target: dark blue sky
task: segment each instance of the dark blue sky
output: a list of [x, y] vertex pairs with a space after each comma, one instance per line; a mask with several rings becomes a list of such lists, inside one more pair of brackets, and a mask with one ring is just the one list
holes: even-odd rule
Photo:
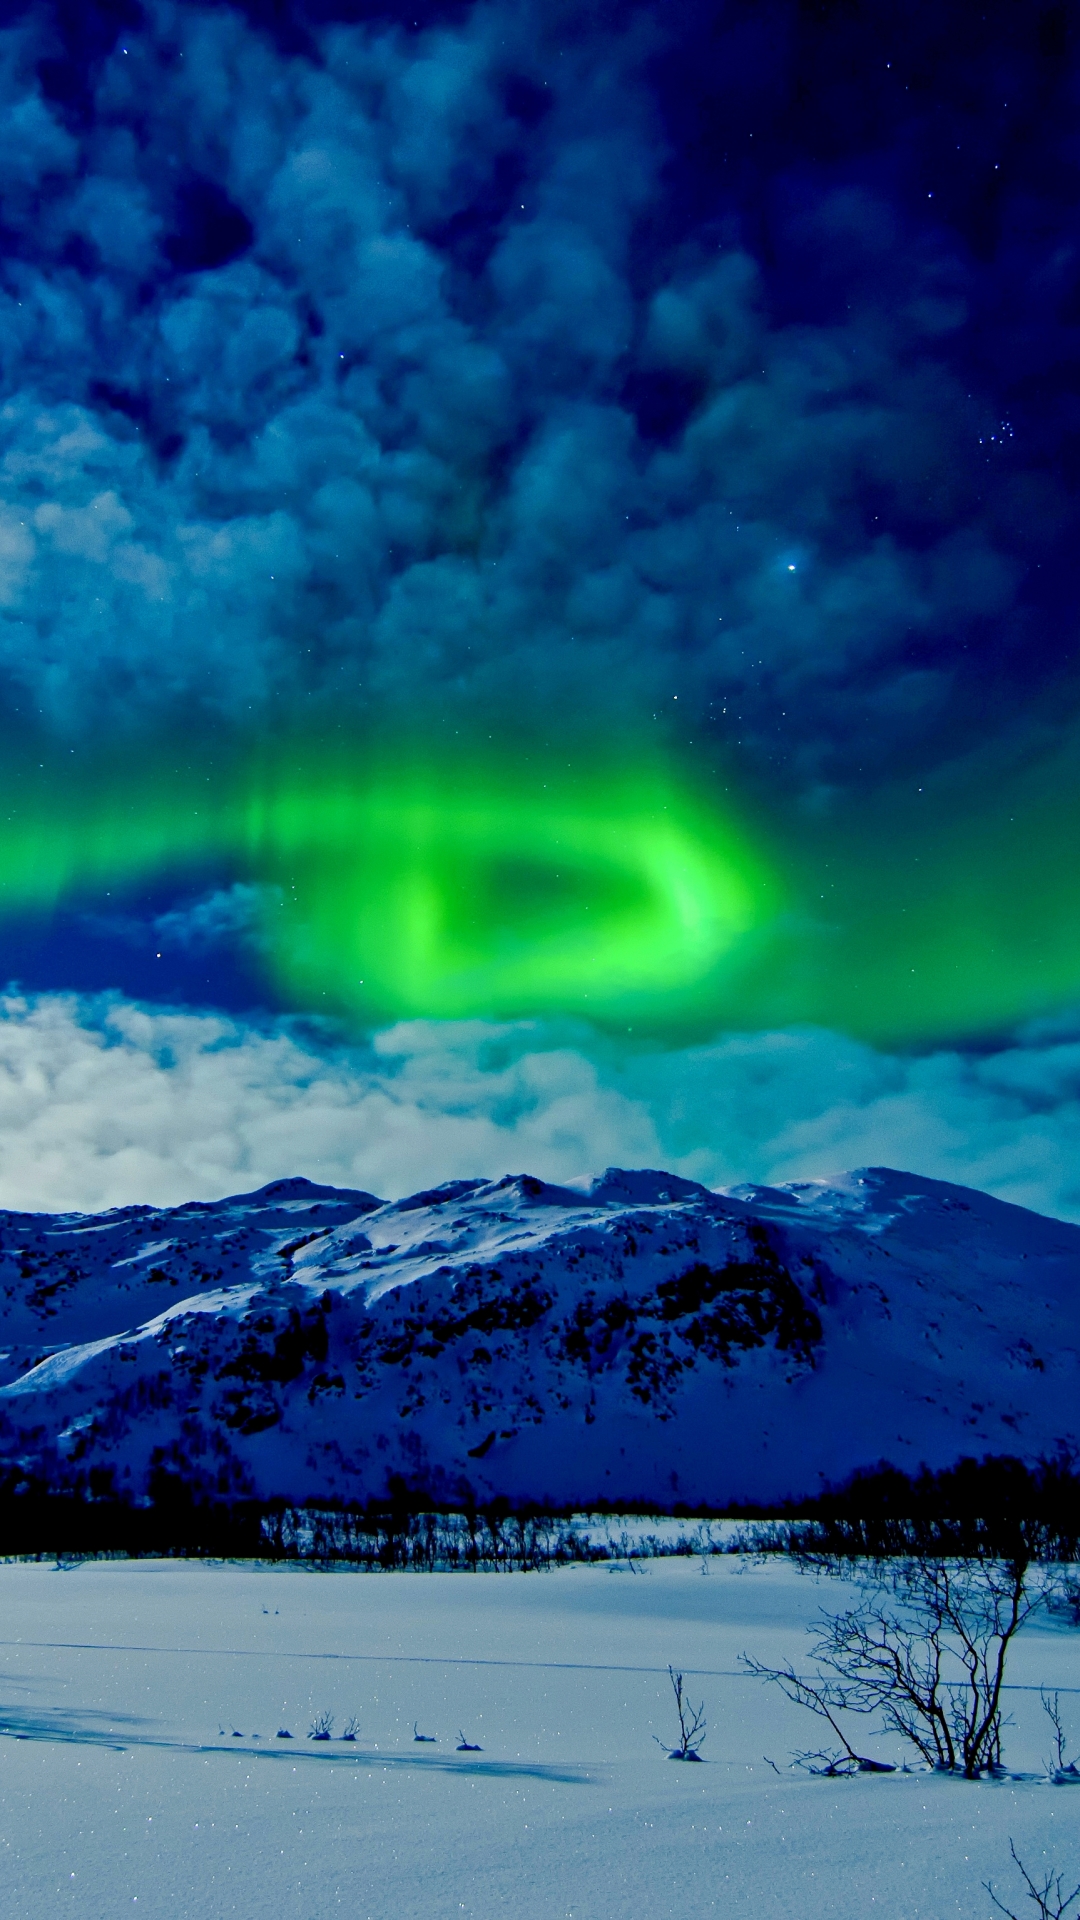
[[[656, 740], [708, 770], [726, 767], [778, 825], [852, 810], [886, 781], [918, 784], [995, 740], [1003, 770], [1052, 751], [1075, 725], [1080, 404], [1080, 55], [1071, 7], [817, 4], [416, 6], [44, 4], [0, 8], [0, 86], [8, 130], [0, 163], [0, 717], [13, 755], [182, 755], [194, 739], [220, 765], [276, 731], [527, 735], [540, 752]], [[240, 923], [157, 959], [155, 920], [234, 884], [230, 873], [162, 879], [118, 907], [72, 900], [51, 923], [8, 923], [5, 971], [33, 984], [100, 985], [243, 1005], [258, 980]]]

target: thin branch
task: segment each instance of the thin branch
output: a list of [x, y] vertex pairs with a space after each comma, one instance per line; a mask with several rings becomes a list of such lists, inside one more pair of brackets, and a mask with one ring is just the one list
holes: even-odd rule
[[[1024, 1881], [1027, 1896], [1036, 1906], [1040, 1920], [1067, 1920], [1066, 1910], [1080, 1895], [1080, 1883], [1068, 1894], [1062, 1896], [1063, 1875], [1048, 1871], [1041, 1888], [1033, 1879], [1016, 1850], [1014, 1842], [1010, 1840], [1011, 1856]], [[1021, 1920], [1018, 1916], [999, 1899], [990, 1882], [984, 1882], [984, 1887], [1001, 1913], [1007, 1916], [1007, 1920]]]
[[686, 1697], [684, 1686], [684, 1676], [669, 1664], [668, 1671], [674, 1693], [680, 1729], [680, 1739], [678, 1747], [670, 1751], [669, 1757], [682, 1760], [699, 1759], [698, 1749], [706, 1736], [706, 1722], [703, 1702], [695, 1709]]

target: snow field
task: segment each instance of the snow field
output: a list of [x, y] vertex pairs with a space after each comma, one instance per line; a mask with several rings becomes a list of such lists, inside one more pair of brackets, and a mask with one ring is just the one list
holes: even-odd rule
[[[650, 1562], [643, 1569], [576, 1567], [534, 1575], [351, 1574], [178, 1563], [94, 1563], [61, 1572], [46, 1564], [0, 1566], [0, 1879], [5, 1917], [162, 1920], [315, 1920], [346, 1912], [360, 1920], [443, 1920], [504, 1914], [531, 1920], [604, 1920], [625, 1914], [782, 1916], [990, 1920], [984, 1878], [1015, 1894], [1009, 1837], [1031, 1866], [1051, 1862], [1080, 1879], [1080, 1793], [1024, 1778], [974, 1785], [916, 1774], [828, 1782], [785, 1770], [791, 1748], [819, 1743], [815, 1723], [738, 1669], [738, 1653], [805, 1662], [804, 1630], [819, 1605], [844, 1605], [847, 1589], [798, 1575], [785, 1563], [728, 1558]], [[1006, 1759], [1015, 1772], [1035, 1771], [1048, 1749], [1037, 1688], [1060, 1688], [1067, 1728], [1080, 1749], [1080, 1633], [1047, 1623], [1024, 1632], [1011, 1665]], [[710, 1718], [702, 1767], [672, 1765], [651, 1738], [675, 1733], [667, 1661], [680, 1665]], [[308, 1726], [321, 1710], [361, 1722], [356, 1744], [309, 1742]], [[886, 1759], [901, 1756], [861, 1723], [858, 1745]], [[458, 1728], [483, 1751], [457, 1753]], [[413, 1721], [437, 1743], [415, 1743]]]

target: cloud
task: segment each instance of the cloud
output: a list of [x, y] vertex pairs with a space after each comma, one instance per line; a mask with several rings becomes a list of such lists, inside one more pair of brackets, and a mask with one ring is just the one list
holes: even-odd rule
[[[73, 997], [45, 996], [6, 1000], [0, 1025], [0, 1204], [23, 1208], [94, 1208], [136, 1201], [169, 1203], [252, 1188], [287, 1171], [398, 1196], [439, 1178], [499, 1171], [518, 1161], [564, 1175], [613, 1159], [655, 1160], [660, 1151], [644, 1107], [601, 1084], [594, 1065], [575, 1049], [524, 1045], [514, 1031], [478, 1026], [403, 1029], [378, 1037], [369, 1052], [318, 1050], [283, 1024], [254, 1029], [221, 1017], [167, 1013], [124, 1002], [81, 1002]], [[504, 1065], [487, 1057], [509, 1039], [516, 1052]]]
[[262, 917], [268, 908], [280, 902], [281, 890], [267, 885], [237, 882], [227, 888], [219, 888], [184, 907], [172, 909], [155, 917], [146, 931], [147, 940], [152, 932], [163, 947], [192, 952], [208, 951], [231, 942], [242, 941], [258, 944]]
[[364, 1048], [338, 1048], [285, 1021], [257, 1026], [219, 1016], [164, 1011], [121, 1000], [7, 996], [0, 1010], [0, 1205], [18, 1209], [93, 1209], [136, 1202], [166, 1204], [242, 1191], [288, 1174], [370, 1189], [390, 1198], [448, 1178], [525, 1171], [561, 1181], [615, 1164], [662, 1166], [715, 1185], [821, 1176], [862, 1164], [882, 1163], [971, 1185], [1060, 1217], [1080, 1221], [1080, 1028], [1046, 1024], [978, 1057], [942, 1051], [915, 1057], [890, 1056], [821, 1030], [737, 1035], [684, 1051], [621, 1049], [585, 1029], [528, 1024], [410, 1022], [377, 1034]]
[[[790, 145], [811, 106], [788, 40], [757, 46], [753, 8], [671, 23], [658, 6], [610, 16], [492, 0], [422, 20], [295, 21], [277, 40], [238, 9], [149, 0], [138, 20], [67, 43], [66, 13], [41, 2], [0, 31], [0, 98], [18, 126], [0, 158], [6, 253], [0, 284], [0, 678], [12, 707], [67, 735], [167, 721], [194, 706], [247, 729], [303, 711], [388, 726], [544, 716], [550, 730], [637, 731], [688, 724], [807, 792], [954, 748], [960, 733], [1038, 682], [1039, 634], [1060, 634], [1060, 586], [1076, 513], [1053, 374], [1069, 340], [1071, 216], [1055, 197], [1066, 85], [1043, 95], [1031, 181], [988, 173], [1001, 220], [978, 257], [966, 202], [917, 195], [906, 171], [931, 135], [875, 48], [864, 49], [875, 124], [853, 97], [829, 132], [831, 167]], [[941, 151], [969, 161], [970, 61], [953, 87], [949, 49], [935, 45]], [[1041, 59], [1034, 41], [1009, 48], [1019, 97]], [[802, 58], [831, 62], [804, 24]], [[1040, 380], [1011, 391], [1032, 358]]]

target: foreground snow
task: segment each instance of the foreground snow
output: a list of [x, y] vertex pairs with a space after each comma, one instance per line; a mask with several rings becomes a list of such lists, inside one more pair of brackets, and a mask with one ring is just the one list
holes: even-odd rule
[[[0, 1567], [0, 1835], [4, 1914], [22, 1920], [69, 1913], [99, 1920], [130, 1912], [145, 1920], [315, 1920], [344, 1913], [366, 1920], [458, 1920], [459, 1915], [547, 1920], [746, 1914], [760, 1920], [841, 1920], [875, 1913], [887, 1920], [990, 1920], [984, 1878], [1013, 1893], [1008, 1839], [1033, 1866], [1051, 1860], [1080, 1879], [1080, 1793], [1024, 1778], [975, 1785], [918, 1774], [825, 1781], [767, 1767], [814, 1736], [806, 1718], [738, 1671], [738, 1653], [803, 1659], [804, 1628], [819, 1604], [841, 1605], [844, 1588], [733, 1558], [648, 1564], [643, 1572], [578, 1567], [536, 1575], [365, 1575], [155, 1563]], [[1067, 1722], [1080, 1746], [1080, 1633], [1045, 1624], [1024, 1633], [1014, 1659], [1006, 1757], [1015, 1771], [1036, 1770], [1046, 1746], [1037, 1687], [1060, 1688]], [[674, 1732], [666, 1663], [682, 1665], [710, 1717], [702, 1767], [672, 1765], [651, 1738]], [[316, 1712], [360, 1719], [357, 1742], [313, 1744], [304, 1736]], [[455, 1752], [459, 1727], [482, 1752]], [[861, 1728], [867, 1750], [891, 1757]]]
[[395, 1478], [457, 1504], [504, 1494], [560, 1508], [575, 1504], [772, 1502], [877, 1464], [949, 1466], [962, 1454], [1019, 1454], [1030, 1460], [1080, 1445], [1080, 1229], [947, 1184], [873, 1168], [837, 1181], [717, 1193], [664, 1173], [610, 1171], [585, 1192], [523, 1177], [454, 1183], [391, 1205], [293, 1180], [215, 1204], [82, 1216], [0, 1215], [0, 1461], [54, 1487], [86, 1477], [138, 1495], [164, 1470], [204, 1496], [382, 1497]]

